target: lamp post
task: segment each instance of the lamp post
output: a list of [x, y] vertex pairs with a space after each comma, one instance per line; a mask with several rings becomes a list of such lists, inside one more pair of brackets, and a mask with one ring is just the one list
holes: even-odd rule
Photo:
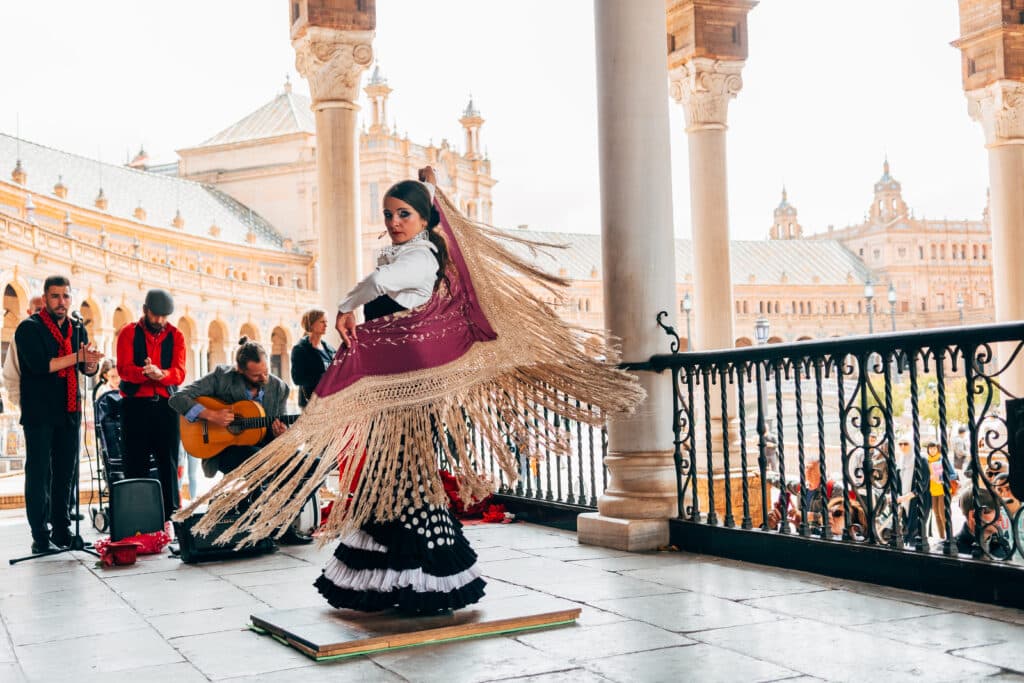
[[956, 299], [956, 304], [958, 309], [959, 317], [959, 321], [962, 326], [964, 322], [964, 308], [965, 302], [962, 293], [958, 292]]
[[[758, 435], [758, 459], [762, 491], [762, 499], [767, 501], [767, 475], [769, 462], [768, 433], [768, 427], [766, 419], [766, 391], [763, 361], [757, 361], [755, 367], [756, 392], [758, 406], [756, 424], [756, 431]], [[769, 321], [762, 316], [756, 319], [754, 329], [756, 342], [758, 346], [766, 344], [770, 331]]]
[[887, 298], [890, 308], [891, 326], [892, 332], [896, 332], [896, 305], [897, 297], [894, 285], [891, 281], [888, 290]]
[[873, 334], [874, 331], [873, 326], [873, 309], [874, 287], [869, 276], [865, 284], [864, 292], [864, 296], [867, 301], [867, 310], [869, 326], [869, 334]]
[[689, 292], [685, 292], [682, 302], [682, 308], [686, 315], [687, 337], [687, 351], [693, 351], [694, 347], [691, 334], [691, 322], [692, 300]]
[[762, 345], [766, 343], [769, 335], [770, 325], [769, 321], [763, 317], [758, 317], [755, 322], [755, 337], [758, 345]]

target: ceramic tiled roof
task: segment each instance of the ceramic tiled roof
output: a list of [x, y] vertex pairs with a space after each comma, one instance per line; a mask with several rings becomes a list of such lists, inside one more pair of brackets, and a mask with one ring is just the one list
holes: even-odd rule
[[301, 132], [315, 134], [315, 120], [310, 99], [302, 94], [286, 91], [255, 111], [201, 143], [199, 147], [213, 146], [267, 138]]
[[[848, 285], [848, 276], [861, 283], [866, 281], [870, 271], [858, 257], [837, 241], [817, 240], [765, 240], [761, 241], [733, 241], [731, 245], [731, 275], [736, 284], [773, 284], [785, 282], [791, 285]], [[566, 249], [547, 250], [532, 257], [533, 261], [549, 272], [556, 273], [563, 269], [570, 279], [600, 279], [602, 270], [600, 235], [526, 230], [513, 232], [516, 235], [542, 242], [568, 245]], [[675, 239], [676, 282], [692, 281], [692, 241], [687, 239]], [[521, 253], [526, 253], [526, 247], [514, 246]]]
[[[51, 196], [60, 176], [69, 193], [63, 201], [96, 211], [94, 202], [101, 186], [109, 202], [107, 213], [132, 220], [134, 211], [139, 205], [146, 211], [146, 225], [170, 228], [175, 215], [179, 210], [184, 221], [183, 232], [231, 243], [248, 244], [247, 236], [251, 229], [256, 235], [255, 247], [281, 249], [284, 238], [271, 224], [245, 206], [214, 187], [176, 177], [102, 163], [95, 160], [43, 146], [0, 133], [0, 171], [7, 180], [19, 157], [27, 176], [26, 193]], [[209, 228], [214, 223], [221, 229], [218, 237], [211, 236]]]

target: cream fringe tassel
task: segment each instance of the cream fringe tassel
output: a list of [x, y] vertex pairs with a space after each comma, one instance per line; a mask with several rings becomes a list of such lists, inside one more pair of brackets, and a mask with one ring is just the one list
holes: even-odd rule
[[[255, 500], [217, 540], [223, 544], [242, 532], [245, 545], [285, 531], [314, 490], [340, 465], [342, 499], [335, 504], [319, 539], [322, 545], [372, 520], [393, 520], [409, 505], [448, 505], [439, 474], [438, 449], [442, 450], [446, 466], [458, 479], [463, 500], [480, 500], [498, 486], [486, 474], [485, 464], [492, 456], [508, 482], [514, 482], [520, 473], [516, 458], [538, 458], [545, 450], [566, 455], [570, 448], [564, 431], [550, 426], [544, 412], [601, 427], [610, 413], [631, 412], [645, 395], [634, 377], [616, 368], [619, 353], [603, 331], [588, 330], [563, 321], [534, 291], [538, 286], [559, 300], [566, 281], [541, 271], [511, 251], [502, 241], [518, 242], [532, 249], [546, 246], [469, 221], [438, 190], [437, 197], [459, 245], [483, 312], [499, 337], [495, 341], [476, 343], [464, 356], [444, 366], [397, 375], [366, 377], [328, 397], [313, 396], [301, 417], [287, 430], [174, 517], [187, 518], [202, 504], [210, 507], [194, 529], [204, 535], [260, 488]], [[345, 500], [363, 452], [368, 455], [353, 498]], [[484, 454], [474, 445], [471, 425], [486, 446]], [[433, 424], [440, 436], [435, 447]]]

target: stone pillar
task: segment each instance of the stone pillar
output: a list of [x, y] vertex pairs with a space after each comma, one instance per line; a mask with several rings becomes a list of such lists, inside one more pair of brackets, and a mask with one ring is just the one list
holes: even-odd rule
[[697, 348], [704, 350], [732, 348], [735, 341], [733, 295], [730, 262], [730, 243], [726, 157], [726, 126], [729, 100], [736, 96], [742, 85], [740, 73], [744, 65], [743, 61], [722, 61], [706, 58], [694, 58], [671, 71], [671, 95], [684, 109], [688, 142], [693, 255], [694, 291], [693, 313], [695, 318], [694, 333]]
[[[1000, 81], [981, 89], [968, 92], [969, 113], [984, 129], [989, 158], [990, 206], [992, 277], [996, 323], [1024, 320], [1024, 270], [1020, 267], [1024, 259], [1024, 83], [1017, 81]], [[1018, 358], [1001, 381], [1014, 395], [1020, 395], [1024, 387], [1024, 363]], [[1006, 344], [1000, 350], [1004, 361], [1013, 352], [1013, 345]]]
[[316, 121], [317, 185], [319, 257], [319, 293], [325, 311], [335, 311], [342, 298], [361, 276], [360, 209], [357, 128], [358, 98], [361, 74], [372, 62], [373, 30], [350, 30], [306, 24], [292, 31], [293, 45], [296, 51], [296, 69], [309, 81]]
[[[1019, 49], [1021, 25], [1020, 9], [1002, 0], [959, 0], [961, 37], [952, 44], [962, 52], [962, 83], [967, 97], [969, 116], [981, 124], [989, 157], [990, 204], [989, 210], [992, 238], [992, 277], [996, 322], [1024, 320], [1024, 273], [1019, 266], [1024, 258], [1024, 115], [1024, 58]], [[1018, 358], [999, 380], [1012, 393], [1018, 395], [1024, 390], [1024, 363]], [[1000, 365], [1005, 364], [1016, 345], [1004, 344], [997, 349]]]
[[[608, 329], [622, 340], [624, 361], [641, 361], [666, 350], [667, 339], [656, 323], [658, 311], [675, 311], [674, 248], [666, 65], [663, 52], [665, 19], [664, 0], [595, 0], [595, 4], [605, 323]], [[651, 549], [668, 543], [668, 518], [676, 514], [676, 489], [672, 450], [672, 388], [669, 374], [640, 373], [640, 379], [649, 395], [634, 415], [613, 420], [609, 426], [609, 485], [598, 504], [599, 512], [580, 515], [577, 534], [580, 542], [630, 550]]]

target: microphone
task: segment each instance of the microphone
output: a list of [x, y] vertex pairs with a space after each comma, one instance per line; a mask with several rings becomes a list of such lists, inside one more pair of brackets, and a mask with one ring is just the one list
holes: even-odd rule
[[72, 310], [69, 315], [74, 324], [79, 325], [83, 325], [84, 321], [79, 311], [75, 310]]

